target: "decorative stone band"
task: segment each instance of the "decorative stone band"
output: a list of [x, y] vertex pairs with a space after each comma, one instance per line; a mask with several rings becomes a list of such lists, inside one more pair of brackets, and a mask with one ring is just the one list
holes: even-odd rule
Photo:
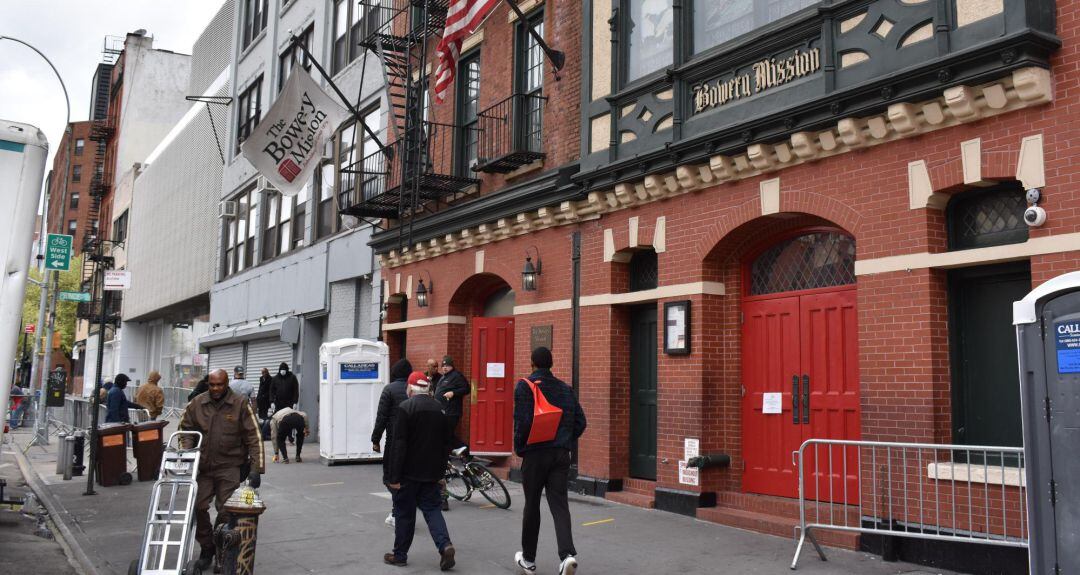
[[406, 321], [402, 322], [383, 324], [383, 331], [401, 330], [413, 328], [439, 325], [456, 324], [465, 325], [468, 319], [464, 316], [448, 315]]
[[770, 144], [752, 144], [741, 154], [712, 156], [707, 164], [678, 166], [674, 172], [647, 175], [639, 181], [617, 184], [613, 190], [591, 192], [585, 200], [564, 202], [466, 229], [379, 256], [381, 265], [391, 268], [555, 226], [571, 224], [596, 218], [603, 214], [705, 189], [722, 183], [754, 177], [804, 163], [927, 133], [1050, 102], [1052, 98], [1051, 76], [1047, 69], [1031, 67], [1014, 71], [1011, 75], [980, 86], [956, 86], [945, 90], [941, 97], [919, 103], [899, 103], [889, 106], [885, 113], [867, 117], [842, 119], [833, 127], [820, 131], [795, 133], [786, 141]]
[[1022, 243], [937, 253], [917, 253], [863, 260], [857, 260], [855, 264], [855, 275], [860, 276], [928, 268], [937, 268], [946, 269], [1020, 260], [1034, 256], [1080, 250], [1080, 233], [1065, 234], [1032, 238]]
[[[581, 307], [630, 304], [676, 297], [684, 297], [694, 295], [726, 295], [725, 285], [720, 282], [700, 281], [682, 284], [663, 286], [654, 289], [622, 293], [613, 293], [582, 296], [580, 302]], [[571, 308], [571, 300], [565, 299], [540, 303], [515, 306], [514, 311], [514, 316], [527, 314], [566, 310]]]

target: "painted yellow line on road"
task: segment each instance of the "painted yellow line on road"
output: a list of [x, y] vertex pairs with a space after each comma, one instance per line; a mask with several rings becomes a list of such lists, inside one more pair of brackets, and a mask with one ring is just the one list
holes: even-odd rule
[[479, 508], [483, 509], [489, 509], [496, 508], [496, 505], [492, 504], [487, 504], [489, 505], [484, 505]]
[[315, 487], [327, 486], [338, 485], [342, 485], [345, 483], [343, 482], [331, 482], [329, 483], [313, 484], [310, 486]]
[[616, 521], [612, 518], [607, 518], [609, 519], [605, 519], [591, 522], [583, 523], [582, 526], [591, 526], [595, 525], [608, 523]]

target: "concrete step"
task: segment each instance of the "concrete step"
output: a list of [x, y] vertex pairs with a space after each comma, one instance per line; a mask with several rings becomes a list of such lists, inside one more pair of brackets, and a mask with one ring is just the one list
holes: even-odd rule
[[[718, 493], [718, 506], [722, 507], [755, 512], [781, 517], [795, 519], [799, 519], [799, 499], [726, 491]], [[834, 524], [858, 525], [860, 520], [857, 506], [851, 506], [836, 504], [807, 502], [807, 515], [808, 519], [815, 517], [815, 512], [820, 514], [821, 519], [828, 518], [831, 510]]]
[[614, 502], [650, 509], [655, 508], [655, 498], [651, 495], [646, 495], [625, 491], [618, 492], [608, 492], [604, 495], [606, 499]]
[[[698, 509], [696, 516], [700, 519], [751, 531], [789, 538], [793, 538], [797, 536], [795, 528], [798, 524], [798, 519], [777, 516], [759, 512], [722, 507]], [[859, 534], [850, 532], [819, 530], [814, 532], [816, 538], [820, 544], [852, 550], [858, 550]]]
[[651, 498], [654, 497], [655, 490], [657, 485], [655, 481], [630, 478], [623, 478], [623, 492], [646, 496]]

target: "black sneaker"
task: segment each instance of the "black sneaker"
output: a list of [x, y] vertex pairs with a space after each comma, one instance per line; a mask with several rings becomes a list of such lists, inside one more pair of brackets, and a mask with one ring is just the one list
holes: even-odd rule
[[395, 566], [406, 566], [408, 562], [404, 559], [399, 559], [392, 553], [385, 553], [384, 556], [384, 563]]
[[455, 549], [452, 544], [448, 544], [441, 552], [440, 567], [441, 571], [447, 571], [451, 569], [455, 566]]

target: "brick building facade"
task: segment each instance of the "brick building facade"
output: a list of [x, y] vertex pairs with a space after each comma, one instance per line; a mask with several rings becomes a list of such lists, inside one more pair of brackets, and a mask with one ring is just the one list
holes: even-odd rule
[[[528, 373], [530, 346], [551, 339], [557, 375], [574, 384], [590, 420], [577, 457], [577, 488], [587, 493], [788, 536], [797, 513], [798, 473], [791, 456], [806, 438], [1020, 446], [1019, 396], [1010, 304], [1031, 288], [1080, 264], [1080, 227], [1073, 165], [1077, 154], [1076, 5], [1072, 2], [803, 2], [784, 13], [755, 13], [750, 28], [695, 28], [713, 9], [688, 3], [593, 0], [579, 4], [551, 1], [521, 7], [544, 10], [545, 39], [571, 57], [560, 82], [545, 72], [544, 159], [539, 170], [514, 178], [480, 176], [479, 192], [372, 237], [383, 268], [386, 341], [415, 365], [450, 352], [473, 384], [468, 431], [474, 451], [504, 456], [513, 476], [507, 421], [515, 378]], [[479, 32], [481, 108], [514, 92], [510, 60], [513, 17], [500, 6]], [[688, 439], [698, 440], [700, 453], [729, 455], [730, 465], [701, 469], [696, 481], [679, 475]], [[977, 500], [994, 484], [951, 482], [913, 465], [903, 485], [969, 490]], [[845, 472], [831, 484], [852, 490], [843, 504], [873, 504], [860, 472]], [[1026, 190], [1040, 190], [1045, 224], [1025, 226]], [[535, 292], [522, 289], [526, 259], [541, 266]], [[913, 524], [921, 519], [898, 511], [861, 519]], [[1002, 504], [1016, 506], [1019, 492], [1000, 478]], [[1015, 535], [1020, 526], [994, 524], [987, 533]], [[456, 109], [451, 101], [430, 107], [435, 119]], [[830, 542], [855, 547], [858, 537], [836, 537]], [[427, 306], [415, 305], [422, 279]]]
[[[98, 142], [90, 138], [92, 121], [72, 122], [70, 134], [65, 132], [58, 149], [62, 152], [55, 156], [52, 172], [55, 176], [50, 180], [49, 201], [47, 220], [50, 233], [74, 235], [75, 255], [81, 254], [86, 234], [91, 233], [97, 224], [92, 221], [90, 194], [90, 186], [98, 168], [96, 162]], [[67, 179], [66, 186], [62, 175], [65, 168], [65, 154], [67, 154]]]

